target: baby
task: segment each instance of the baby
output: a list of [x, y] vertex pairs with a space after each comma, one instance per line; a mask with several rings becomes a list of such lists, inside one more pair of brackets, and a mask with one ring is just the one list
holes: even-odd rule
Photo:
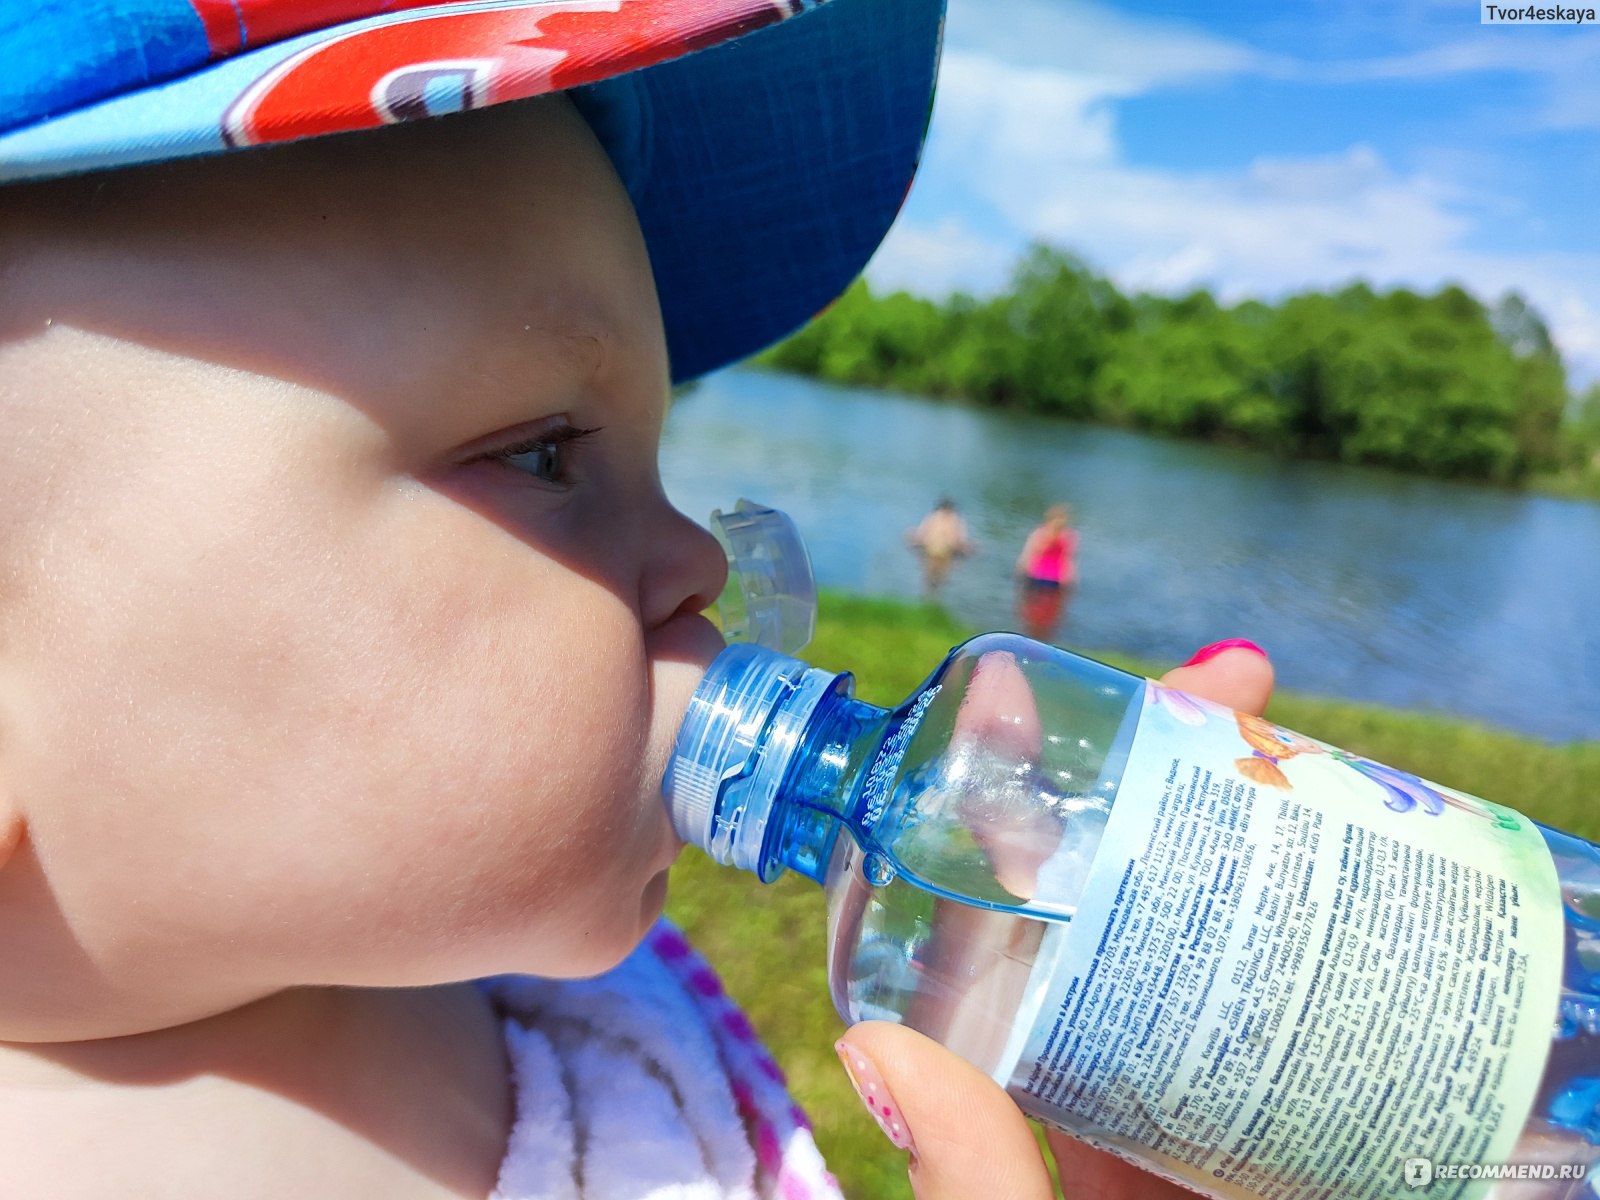
[[[246, 1178], [265, 1168], [230, 1132], [254, 1127], [300, 1150], [272, 1168], [282, 1195], [408, 1195], [404, 1178], [421, 1171], [438, 1194], [489, 1195], [511, 1114], [498, 1020], [478, 988], [430, 985], [512, 969], [562, 977], [606, 970], [634, 948], [659, 911], [676, 847], [658, 793], [665, 758], [690, 692], [722, 641], [703, 616], [725, 578], [718, 544], [665, 503], [654, 465], [668, 370], [648, 261], [628, 200], [586, 125], [560, 96], [401, 132], [0, 192], [6, 338], [0, 364], [10, 436], [4, 439], [5, 863], [0, 880], [0, 1028], [8, 1042], [73, 1044], [0, 1052], [0, 1141], [34, 1196], [77, 1195], [69, 1180], [163, 1178], [174, 1194], [206, 1194], [221, 1157]], [[93, 1095], [40, 1085], [90, 1075]], [[175, 1154], [173, 1129], [204, 1156]]]
[[[200, 4], [157, 35], [148, 10], [0, 18], [0, 63], [12, 91], [0, 175], [58, 177], [0, 187], [0, 478], [3, 667], [0, 718], [0, 1196], [488, 1196], [507, 1184], [511, 1136], [541, 1141], [540, 1105], [585, 1137], [582, 1099], [556, 1106], [508, 1047], [506, 1024], [531, 993], [464, 982], [509, 972], [569, 979], [612, 969], [652, 928], [678, 848], [659, 794], [667, 754], [693, 688], [723, 641], [704, 616], [727, 574], [717, 542], [666, 503], [655, 458], [677, 351], [700, 372], [793, 328], [859, 269], [903, 193], [925, 116], [939, 5], [898, 0], [875, 45], [860, 0], [797, 15], [751, 1], [447, 5], [418, 19], [330, 22], [339, 4], [254, 3], [240, 13], [267, 30], [263, 81], [288, 78], [318, 52], [272, 39], [331, 22], [330, 55], [367, 29], [388, 72], [363, 94], [403, 117], [438, 103], [440, 79], [497, 100], [629, 71], [723, 40], [748, 52], [684, 58], [677, 84], [586, 95], [583, 112], [561, 93], [369, 133], [196, 158], [161, 125], [247, 60], [186, 63], [181, 40], [208, 17]], [[900, 174], [869, 238], [854, 210], [827, 218], [846, 254], [752, 338], [729, 313], [672, 300], [682, 346], [669, 344], [651, 256], [681, 254], [669, 238], [648, 246], [640, 222], [668, 216], [629, 195], [674, 184], [649, 123], [712, 118], [667, 106], [702, 74], [701, 103], [739, 82], [729, 70], [793, 60], [793, 96], [763, 87], [706, 139], [785, 128], [775, 113], [889, 51], [910, 20], [922, 26], [920, 95], [898, 133]], [[679, 1182], [709, 1196], [776, 1186], [784, 1161], [724, 1163], [712, 1146]], [[227, 110], [224, 140], [271, 139], [273, 96], [245, 88]], [[781, 263], [708, 264], [697, 283], [732, 295]], [[764, 1106], [723, 1080], [725, 1115], [753, 1127]], [[119, 111], [135, 145], [80, 129]], [[339, 94], [302, 124], [333, 125], [347, 113]], [[605, 1155], [570, 1172], [597, 1195]], [[414, 63], [383, 42], [405, 33], [422, 48]], [[693, 1080], [671, 1079], [673, 1102], [694, 1109]], [[112, 51], [142, 37], [132, 68]]]
[[[7, 131], [1, 139], [0, 272], [0, 1007], [0, 1197], [436, 1197], [828, 1195], [832, 1187], [798, 1125], [721, 1056], [725, 1079], [646, 1062], [637, 1079], [682, 1121], [585, 1124], [606, 1073], [579, 1081], [570, 1064], [617, 1047], [583, 1029], [648, 976], [651, 1012], [689, 1013], [703, 974], [668, 996], [684, 946], [658, 934], [622, 983], [473, 982], [512, 972], [550, 982], [604, 973], [636, 950], [658, 916], [677, 844], [659, 795], [663, 767], [692, 689], [723, 643], [702, 615], [726, 578], [718, 544], [664, 500], [655, 459], [670, 384], [731, 360], [794, 328], [860, 269], [904, 193], [928, 108], [938, 0], [832, 0], [818, 7], [737, 0], [506, 0], [377, 17], [377, 0], [257, 0], [232, 6], [152, 0], [0, 17]], [[991, 1083], [892, 1029], [859, 1044], [858, 1077], [875, 1051], [924, 1138], [919, 1195], [958, 1195], [975, 1152], [1037, 1159], [1020, 1118]], [[380, 64], [335, 57], [325, 77], [361, 99], [278, 113], [272, 105], [324, 45], [344, 54], [360, 34], [392, 38]], [[499, 102], [643, 71], [683, 67], [667, 86]], [[716, 180], [702, 163], [741, 138], [774, 176]], [[727, 245], [698, 262], [672, 236], [694, 220], [721, 222]], [[706, 149], [669, 161], [654, 133], [699, 121]], [[484, 104], [494, 107], [354, 136], [289, 140]], [[684, 1018], [662, 1040], [717, 1047], [717, 1022]], [[751, 251], [789, 209], [799, 230], [786, 254]], [[877, 86], [900, 92], [885, 129], [864, 120]], [[631, 1137], [650, 1141], [636, 1178], [615, 1164]], [[737, 1154], [716, 1143], [716, 1114], [749, 1138]], [[259, 43], [275, 57], [237, 88], [238, 68]], [[779, 199], [708, 208], [735, 185]], [[829, 209], [816, 170], [789, 162], [839, 164]], [[540, 48], [564, 17], [579, 22], [559, 53]], [[789, 54], [795, 69], [783, 88], [765, 74]], [[922, 1096], [914, 1071], [952, 1073]], [[289, 145], [187, 158], [257, 140]], [[728, 103], [729, 72], [756, 79]]]

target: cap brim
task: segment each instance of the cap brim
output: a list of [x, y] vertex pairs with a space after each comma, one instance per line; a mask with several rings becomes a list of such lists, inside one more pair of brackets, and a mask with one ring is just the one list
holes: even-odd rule
[[839, 294], [862, 268], [895, 218], [915, 169], [931, 102], [944, 0], [466, 0], [355, 20], [296, 36], [0, 134], [0, 183], [124, 166], [356, 130], [569, 89], [605, 145], [635, 203], [656, 274], [675, 382], [685, 381], [747, 356], [797, 328]]

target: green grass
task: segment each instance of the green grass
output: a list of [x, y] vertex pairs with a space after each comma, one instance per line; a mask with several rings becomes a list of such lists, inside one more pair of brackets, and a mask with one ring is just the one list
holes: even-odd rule
[[[858, 1200], [910, 1198], [903, 1155], [892, 1148], [858, 1104], [831, 1047], [843, 1027], [828, 998], [825, 964], [825, 914], [822, 892], [809, 882], [788, 877], [767, 888], [741, 872], [716, 867], [697, 852], [688, 852], [674, 870], [668, 911], [720, 972], [786, 1070], [794, 1094], [815, 1120], [819, 1144], [848, 1196]], [[1536, 819], [1593, 839], [1600, 837], [1600, 741], [1556, 746], [1462, 722], [1292, 694], [1279, 694], [1268, 714], [1281, 723], [1356, 752], [1518, 809]], [[831, 594], [824, 597], [818, 634], [804, 656], [819, 667], [855, 672], [860, 698], [885, 704], [897, 702], [917, 687], [951, 647], [972, 634], [937, 608]], [[1140, 674], [1157, 673], [1162, 666], [1095, 652], [1095, 657]]]

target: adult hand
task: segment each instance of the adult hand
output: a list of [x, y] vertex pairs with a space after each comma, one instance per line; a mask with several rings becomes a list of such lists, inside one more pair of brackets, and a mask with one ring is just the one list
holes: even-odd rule
[[[1029, 1123], [1002, 1089], [985, 1074], [931, 1040], [907, 1028], [881, 1022], [862, 1022], [848, 1031], [837, 1047], [848, 1072], [893, 1144], [910, 1151], [909, 1177], [916, 1200], [978, 1200], [992, 1196], [1012, 1200], [1050, 1200], [1055, 1193]], [[1270, 696], [1274, 676], [1268, 659], [1252, 643], [1231, 640], [1202, 650], [1187, 664], [1163, 676], [1162, 683], [1259, 716]], [[1068, 1200], [1193, 1200], [1193, 1192], [1156, 1178], [1123, 1161], [1053, 1131], [1046, 1132]]]

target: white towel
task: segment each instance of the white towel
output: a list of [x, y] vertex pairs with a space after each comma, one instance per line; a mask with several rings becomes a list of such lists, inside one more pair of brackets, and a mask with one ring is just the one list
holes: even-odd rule
[[485, 983], [504, 1015], [517, 1099], [516, 1120], [493, 1200], [841, 1200], [836, 1180], [826, 1171], [804, 1115], [789, 1097], [779, 1069], [709, 967], [670, 924], [661, 921], [633, 954], [612, 972], [578, 982], [507, 976]]

